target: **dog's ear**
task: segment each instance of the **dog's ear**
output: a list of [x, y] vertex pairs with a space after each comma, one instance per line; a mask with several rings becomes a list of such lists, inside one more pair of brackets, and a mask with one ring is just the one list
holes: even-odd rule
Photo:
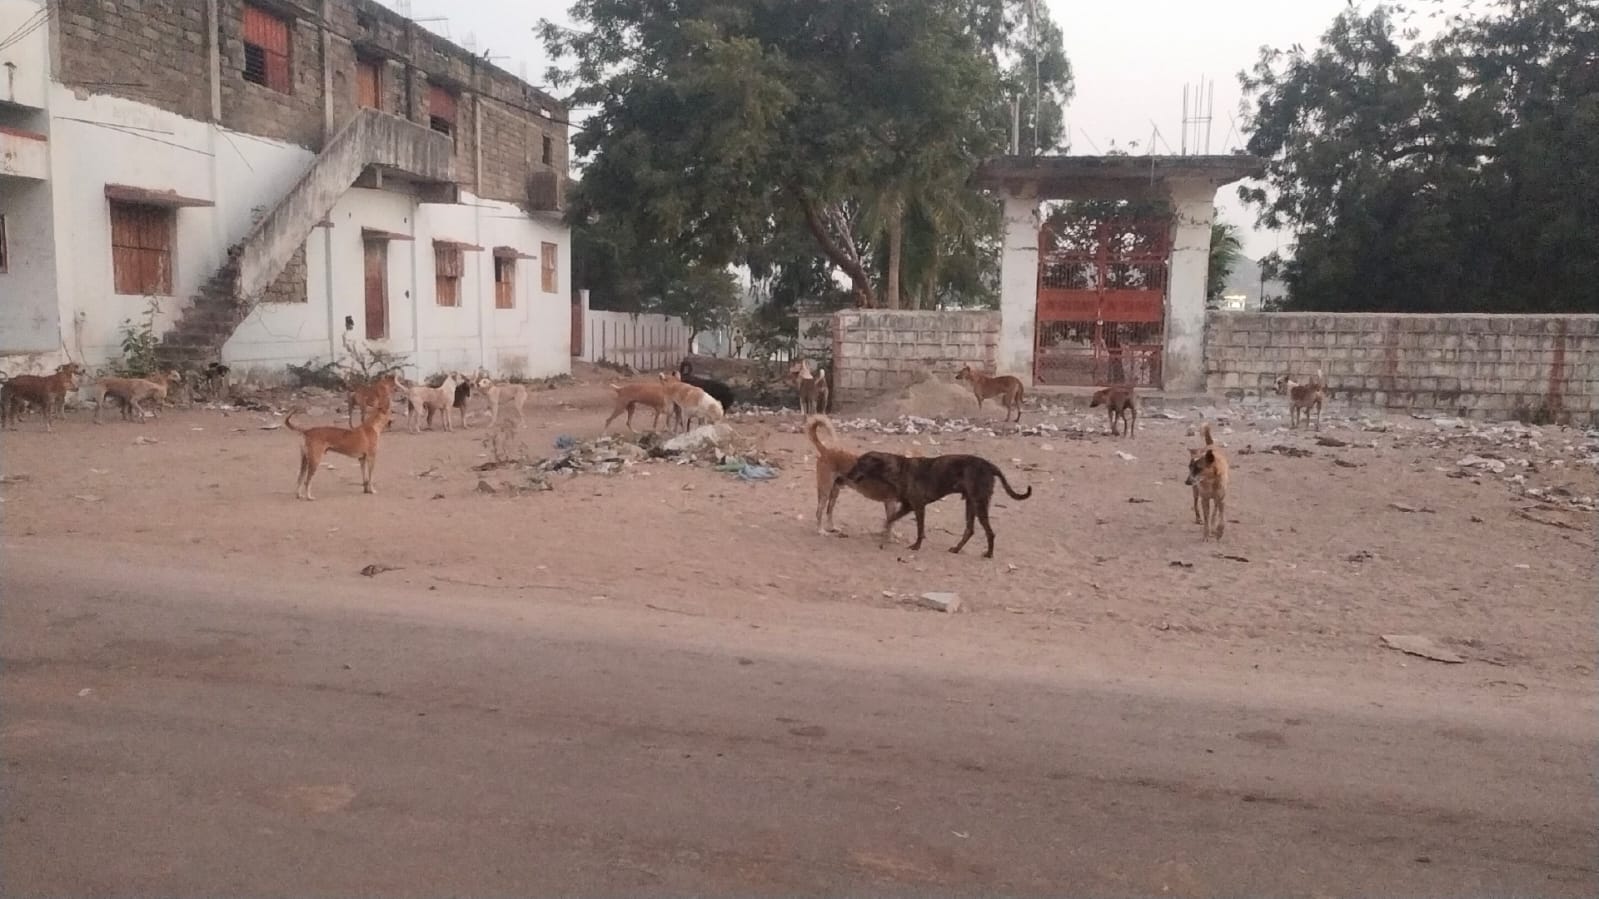
[[1203, 460], [1207, 466], [1214, 464], [1215, 460], [1214, 450], [1207, 450], [1204, 455]]

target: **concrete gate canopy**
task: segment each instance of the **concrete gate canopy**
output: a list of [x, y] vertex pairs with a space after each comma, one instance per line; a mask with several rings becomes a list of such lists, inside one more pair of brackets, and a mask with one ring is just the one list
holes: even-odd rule
[[[1049, 200], [1096, 200], [1163, 201], [1172, 209], [1174, 219], [1164, 275], [1164, 311], [1159, 324], [1158, 345], [1148, 354], [1156, 360], [1147, 385], [1173, 392], [1201, 392], [1204, 384], [1203, 335], [1210, 235], [1216, 191], [1224, 185], [1264, 174], [1264, 160], [1246, 155], [1211, 156], [1011, 156], [995, 158], [981, 165], [973, 181], [979, 186], [998, 192], [1005, 202], [998, 371], [1039, 385], [1038, 337], [1040, 282], [1040, 203]], [[1102, 322], [1085, 340], [1092, 344], [1086, 351], [1096, 354], [1104, 352]], [[1115, 367], [1098, 369], [1097, 380], [1107, 380], [1106, 372], [1124, 373], [1119, 363]]]

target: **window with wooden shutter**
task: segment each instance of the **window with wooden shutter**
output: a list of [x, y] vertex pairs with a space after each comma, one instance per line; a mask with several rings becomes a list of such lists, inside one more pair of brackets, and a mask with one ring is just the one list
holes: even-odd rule
[[435, 261], [436, 303], [440, 306], [456, 307], [461, 305], [461, 282], [464, 272], [464, 252], [459, 246], [435, 242]]
[[374, 59], [362, 58], [357, 60], [356, 77], [356, 100], [358, 107], [378, 109], [382, 109], [381, 77], [382, 61]]
[[550, 243], [541, 243], [541, 289], [547, 293], [559, 293], [558, 278], [558, 248], [556, 244]]
[[458, 97], [452, 90], [440, 85], [429, 85], [428, 101], [429, 124], [432, 129], [441, 133], [453, 136], [456, 132], [458, 108]]
[[113, 259], [114, 289], [118, 295], [172, 296], [172, 250], [175, 213], [172, 208], [114, 201], [110, 201], [111, 240]]
[[244, 76], [246, 80], [286, 93], [292, 93], [291, 38], [292, 24], [289, 20], [247, 3], [243, 8]]
[[517, 261], [515, 257], [498, 256], [494, 257], [495, 280], [495, 295], [496, 309], [510, 309], [515, 308], [515, 278]]

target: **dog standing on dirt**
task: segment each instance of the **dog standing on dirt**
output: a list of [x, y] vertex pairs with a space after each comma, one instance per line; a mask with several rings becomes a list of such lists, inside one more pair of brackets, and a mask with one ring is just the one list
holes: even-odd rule
[[1214, 536], [1218, 541], [1222, 538], [1225, 526], [1225, 502], [1229, 478], [1227, 458], [1215, 447], [1209, 424], [1202, 426], [1204, 448], [1190, 450], [1191, 456], [1186, 483], [1193, 490], [1195, 522], [1203, 525], [1205, 539]]
[[721, 403], [700, 387], [682, 381], [678, 372], [669, 372], [660, 376], [671, 404], [674, 427], [681, 425], [685, 432], [696, 417], [703, 423], [713, 423], [721, 420], [726, 412]]
[[634, 432], [631, 422], [636, 406], [646, 406], [654, 411], [651, 429], [655, 430], [658, 426], [660, 417], [671, 404], [666, 384], [661, 380], [620, 384], [612, 383], [608, 385], [614, 393], [614, 408], [602, 427], [602, 433], [607, 430], [613, 421], [625, 411], [627, 416], [625, 424], [630, 433]]
[[826, 369], [819, 368], [812, 372], [807, 359], [801, 358], [793, 363], [790, 368], [790, 377], [794, 380], [798, 395], [802, 413], [806, 415], [825, 414], [828, 410], [830, 392], [826, 378]]
[[300, 428], [293, 425], [293, 416], [299, 412], [291, 412], [284, 422], [286, 427], [302, 435], [301, 459], [295, 497], [309, 501], [315, 499], [311, 494], [311, 481], [320, 466], [323, 455], [329, 451], [358, 459], [362, 473], [363, 493], [376, 494], [373, 481], [379, 438], [389, 422], [392, 412], [387, 404], [371, 410], [358, 428], [331, 426]]
[[681, 381], [701, 389], [719, 402], [724, 410], [731, 410], [735, 400], [735, 394], [730, 386], [719, 380], [694, 375], [691, 361], [685, 358], [680, 363], [678, 374]]
[[1297, 428], [1302, 417], [1305, 423], [1310, 423], [1310, 412], [1314, 407], [1315, 415], [1315, 429], [1319, 431], [1324, 392], [1323, 371], [1319, 368], [1308, 384], [1300, 385], [1285, 375], [1278, 378], [1276, 382], [1276, 392], [1280, 395], [1286, 394], [1290, 400], [1291, 428]]
[[499, 411], [502, 404], [516, 410], [518, 426], [525, 422], [523, 407], [528, 396], [528, 390], [525, 384], [510, 382], [497, 383], [484, 374], [476, 381], [475, 388], [487, 401], [490, 414], [489, 428], [497, 424]]
[[46, 431], [52, 431], [52, 414], [58, 407], [64, 412], [65, 399], [68, 392], [75, 388], [77, 375], [84, 371], [75, 361], [60, 365], [52, 375], [17, 375], [0, 384], [0, 428], [8, 424], [14, 429], [23, 407], [30, 404], [40, 406], [43, 415]]
[[425, 412], [430, 429], [434, 412], [442, 412], [444, 419], [444, 429], [447, 433], [453, 430], [453, 423], [450, 411], [455, 401], [456, 386], [460, 383], [461, 377], [452, 371], [439, 387], [430, 387], [424, 384], [411, 385], [406, 388], [407, 416], [408, 428], [412, 434], [420, 432], [420, 419]]
[[361, 409], [361, 420], [365, 419], [370, 410], [380, 407], [387, 408], [391, 406], [394, 393], [400, 386], [400, 378], [397, 372], [391, 371], [385, 373], [370, 383], [353, 387], [348, 393], [348, 426], [355, 427], [357, 418], [356, 410]]
[[1013, 376], [1006, 375], [990, 376], [975, 370], [971, 365], [966, 364], [956, 376], [956, 380], [964, 380], [969, 382], [980, 410], [985, 399], [999, 396], [1006, 409], [1006, 421], [1010, 421], [1013, 412], [1016, 423], [1020, 421], [1024, 388], [1020, 380]]
[[1090, 408], [1105, 406], [1109, 417], [1111, 436], [1118, 435], [1117, 423], [1119, 419], [1123, 425], [1121, 433], [1126, 436], [1132, 436], [1136, 428], [1136, 421], [1139, 414], [1139, 404], [1137, 396], [1133, 388], [1125, 386], [1112, 386], [1095, 391], [1091, 399]]
[[108, 398], [114, 398], [122, 404], [122, 417], [127, 420], [137, 413], [140, 421], [145, 417], [145, 411], [140, 403], [153, 400], [156, 408], [151, 410], [153, 415], [166, 397], [171, 384], [183, 376], [176, 369], [157, 373], [146, 378], [127, 378], [109, 377], [98, 380], [92, 388], [91, 397], [97, 404], [93, 418], [95, 424], [101, 423], [101, 413]]
[[[892, 518], [899, 504], [892, 487], [874, 480], [851, 482], [842, 477], [855, 466], [859, 455], [830, 442], [837, 437], [827, 417], [818, 415], [808, 418], [805, 424], [805, 432], [816, 452], [817, 532], [824, 535], [837, 533], [833, 521], [833, 510], [841, 488], [846, 484], [868, 499], [883, 503], [885, 516], [882, 538], [884, 542], [892, 538]], [[823, 431], [828, 435], [827, 441], [822, 438]]]
[[974, 534], [974, 521], [980, 521], [987, 537], [987, 548], [983, 558], [993, 558], [995, 535], [988, 518], [996, 479], [1013, 499], [1024, 500], [1033, 495], [1030, 486], [1022, 494], [1014, 491], [1002, 471], [990, 461], [974, 455], [945, 455], [928, 458], [913, 458], [895, 454], [872, 451], [861, 454], [843, 478], [854, 486], [869, 482], [891, 488], [901, 508], [888, 519], [887, 526], [908, 514], [915, 513], [918, 537], [909, 549], [919, 550], [925, 535], [925, 510], [928, 505], [952, 494], [961, 494], [965, 501], [965, 532], [950, 552], [958, 554]]

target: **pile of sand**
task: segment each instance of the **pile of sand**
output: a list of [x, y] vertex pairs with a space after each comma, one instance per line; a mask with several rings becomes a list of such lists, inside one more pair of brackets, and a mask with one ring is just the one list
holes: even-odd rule
[[861, 412], [861, 416], [885, 420], [907, 415], [930, 418], [941, 417], [971, 417], [977, 413], [976, 401], [969, 387], [963, 382], [956, 382], [952, 377], [935, 374], [926, 369], [915, 373], [915, 380], [898, 391], [881, 397]]

